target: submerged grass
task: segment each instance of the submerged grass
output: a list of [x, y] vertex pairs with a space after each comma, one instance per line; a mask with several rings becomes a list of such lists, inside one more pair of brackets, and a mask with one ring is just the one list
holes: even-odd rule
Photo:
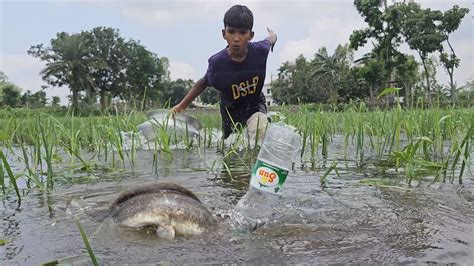
[[[471, 170], [469, 163], [474, 132], [474, 108], [428, 109], [415, 108], [406, 110], [399, 106], [385, 110], [368, 110], [363, 103], [347, 107], [344, 111], [326, 110], [317, 106], [308, 105], [296, 106], [280, 106], [273, 110], [280, 112], [288, 124], [295, 126], [302, 136], [301, 162], [309, 162], [313, 165], [320, 161], [335, 157], [335, 152], [344, 154], [344, 160], [354, 160], [351, 155], [355, 150], [357, 166], [363, 169], [368, 164], [375, 164], [403, 171], [408, 183], [420, 176], [430, 175], [441, 181], [462, 182], [462, 175]], [[146, 120], [145, 113], [133, 112], [123, 115], [117, 115], [78, 117], [69, 112], [64, 116], [56, 116], [27, 109], [9, 109], [0, 111], [0, 144], [1, 149], [0, 184], [4, 195], [13, 190], [20, 200], [20, 192], [16, 186], [18, 178], [25, 178], [29, 188], [31, 184], [43, 191], [52, 189], [57, 181], [61, 179], [69, 180], [54, 169], [58, 161], [64, 160], [61, 154], [68, 155], [71, 168], [95, 177], [94, 168], [101, 167], [113, 170], [119, 170], [134, 165], [137, 150], [142, 144], [136, 126]], [[253, 148], [256, 143], [240, 143], [226, 147], [218, 135], [221, 125], [219, 110], [197, 110], [192, 113], [202, 124], [201, 136], [193, 140], [188, 134], [181, 140], [164, 128], [155, 127], [156, 137], [155, 141], [144, 144], [153, 152], [154, 164], [158, 163], [160, 153], [171, 158], [171, 149], [182, 143], [181, 147], [187, 150], [215, 147], [221, 152], [224, 158], [217, 163], [224, 164], [227, 156], [242, 155], [236, 150]], [[14, 173], [8, 163], [6, 151], [13, 148], [21, 149], [20, 159], [24, 165], [24, 169]], [[336, 151], [329, 148], [335, 138], [342, 138], [342, 147]], [[320, 180], [322, 185], [327, 181], [324, 173]]]
[[76, 219], [76, 223], [78, 227], [85, 246], [94, 266], [98, 266], [99, 264], [99, 263], [93, 251], [86, 233], [85, 232], [82, 226], [79, 221], [79, 220]]

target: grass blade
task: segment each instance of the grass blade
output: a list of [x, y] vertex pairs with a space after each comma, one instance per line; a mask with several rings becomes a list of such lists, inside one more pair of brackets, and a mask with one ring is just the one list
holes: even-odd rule
[[79, 221], [79, 220], [76, 219], [76, 223], [78, 227], [82, 238], [86, 247], [88, 253], [91, 259], [94, 266], [98, 266], [99, 264], [97, 259], [95, 256], [93, 251], [91, 247], [87, 236], [82, 226]]

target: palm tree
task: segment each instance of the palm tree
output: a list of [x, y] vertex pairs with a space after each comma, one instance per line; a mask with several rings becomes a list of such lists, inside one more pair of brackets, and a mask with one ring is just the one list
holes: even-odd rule
[[72, 95], [72, 106], [76, 111], [78, 107], [79, 95], [80, 91], [89, 90], [94, 90], [95, 86], [94, 82], [90, 74], [90, 69], [94, 67], [100, 67], [101, 63], [95, 58], [91, 56], [90, 47], [90, 40], [81, 34], [76, 34], [70, 35], [64, 32], [56, 34], [58, 38], [51, 40], [51, 48], [44, 49], [42, 45], [31, 47], [28, 53], [40, 58], [43, 61], [47, 61], [46, 66], [40, 73], [43, 79], [52, 85], [59, 85], [57, 86], [69, 85]]
[[354, 61], [355, 65], [360, 76], [366, 81], [369, 86], [369, 94], [371, 106], [374, 107], [376, 103], [375, 104], [375, 99], [377, 92], [384, 84], [388, 76], [388, 72], [384, 66], [386, 65], [384, 60], [385, 58], [384, 54], [377, 54], [374, 50], [372, 52], [365, 54], [360, 58]]
[[317, 82], [322, 79], [326, 79], [329, 85], [328, 89], [330, 97], [330, 102], [336, 103], [338, 98], [338, 90], [336, 86], [344, 67], [343, 60], [345, 59], [345, 55], [341, 54], [335, 52], [333, 55], [329, 55], [326, 49], [322, 49], [322, 50], [315, 54], [315, 60], [313, 61], [313, 65], [315, 69], [310, 73], [310, 77], [315, 78]]

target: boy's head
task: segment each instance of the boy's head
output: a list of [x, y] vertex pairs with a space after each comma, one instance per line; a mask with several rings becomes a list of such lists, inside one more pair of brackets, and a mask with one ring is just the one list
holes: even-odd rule
[[250, 9], [247, 7], [243, 5], [234, 5], [225, 13], [223, 23], [224, 21], [224, 27], [230, 27], [238, 29], [246, 29], [250, 31], [252, 30], [253, 24], [253, 15]]

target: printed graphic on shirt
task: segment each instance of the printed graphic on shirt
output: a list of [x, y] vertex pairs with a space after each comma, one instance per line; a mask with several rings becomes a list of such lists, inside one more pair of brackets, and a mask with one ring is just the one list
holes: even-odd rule
[[256, 76], [250, 80], [244, 81], [246, 82], [241, 82], [237, 84], [233, 84], [231, 85], [233, 97], [234, 100], [238, 99], [241, 97], [245, 97], [248, 95], [254, 94], [256, 92], [259, 79], [259, 78], [260, 77]]

